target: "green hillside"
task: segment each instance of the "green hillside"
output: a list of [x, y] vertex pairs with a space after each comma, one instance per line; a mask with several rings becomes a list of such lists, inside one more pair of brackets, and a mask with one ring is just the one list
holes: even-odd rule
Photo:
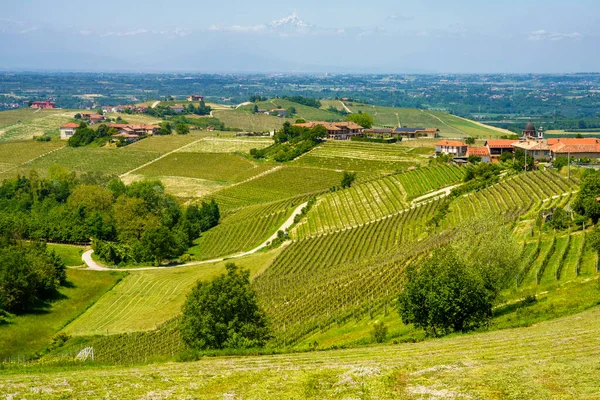
[[200, 396], [210, 398], [237, 396], [247, 398], [279, 399], [284, 398], [318, 398], [322, 399], [347, 398], [413, 399], [432, 398], [501, 398], [571, 399], [595, 398], [600, 388], [594, 370], [597, 365], [597, 338], [600, 334], [598, 307], [580, 314], [523, 328], [454, 337], [411, 344], [400, 344], [321, 352], [244, 357], [205, 358], [198, 362], [155, 364], [135, 367], [79, 369], [28, 371], [22, 374], [6, 373], [0, 376], [0, 383], [4, 392], [29, 398], [100, 397], [138, 398], [164, 396], [183, 398]]

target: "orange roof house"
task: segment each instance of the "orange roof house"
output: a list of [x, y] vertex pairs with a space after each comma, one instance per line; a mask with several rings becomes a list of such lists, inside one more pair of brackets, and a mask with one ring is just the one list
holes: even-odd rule
[[461, 157], [466, 155], [468, 147], [464, 142], [452, 140], [443, 140], [436, 143], [435, 146], [436, 155], [444, 154], [451, 155], [455, 157]]
[[338, 140], [346, 140], [351, 138], [352, 136], [361, 135], [364, 133], [364, 129], [362, 126], [350, 121], [339, 122], [335, 122], [313, 121], [315, 122], [297, 123], [292, 126], [304, 127], [310, 129], [314, 128], [316, 126], [323, 126], [328, 132], [329, 139]]

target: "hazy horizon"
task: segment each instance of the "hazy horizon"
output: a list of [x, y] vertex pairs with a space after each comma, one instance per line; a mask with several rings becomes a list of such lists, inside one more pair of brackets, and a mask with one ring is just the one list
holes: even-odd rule
[[254, 2], [224, 1], [217, 8], [212, 3], [183, 0], [170, 7], [159, 1], [128, 3], [107, 0], [91, 8], [82, 8], [75, 0], [64, 0], [58, 5], [35, 0], [3, 5], [0, 26], [1, 70], [43, 72], [258, 73], [447, 74], [530, 73], [580, 73], [600, 71], [600, 54], [599, 3], [588, 0], [503, 0], [488, 2], [465, 0], [451, 3], [438, 0], [425, 0], [418, 4], [385, 0], [368, 3], [351, 0], [344, 2], [345, 7], [309, 0], [299, 4], [288, 2], [271, 4], [260, 0]]

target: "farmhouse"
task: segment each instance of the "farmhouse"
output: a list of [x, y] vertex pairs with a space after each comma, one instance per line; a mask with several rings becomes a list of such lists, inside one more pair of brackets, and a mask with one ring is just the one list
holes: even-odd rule
[[91, 124], [95, 124], [105, 120], [105, 116], [95, 113], [82, 113], [81, 116], [82, 119], [90, 123]]
[[110, 128], [114, 128], [121, 134], [134, 135], [138, 136], [145, 135], [151, 135], [156, 133], [161, 127], [157, 125], [139, 124], [110, 124], [108, 125]]
[[555, 139], [548, 139], [548, 144], [550, 148], [552, 159], [560, 156], [564, 156], [576, 158], [591, 158], [596, 159], [600, 158], [600, 139], [592, 138], [559, 138]]
[[56, 106], [55, 102], [47, 101], [48, 100], [44, 101], [37, 101], [31, 102], [31, 103], [30, 107], [36, 109], [52, 109], [56, 108]]
[[328, 133], [328, 139], [335, 140], [348, 140], [353, 136], [362, 135], [364, 132], [364, 128], [361, 126], [353, 122], [332, 122], [314, 121], [316, 122], [299, 123], [292, 125], [294, 126], [305, 127], [311, 129], [318, 125], [325, 127]]
[[75, 131], [79, 126], [77, 123], [68, 123], [60, 126], [60, 134], [61, 140], [67, 140], [74, 135]]
[[199, 101], [203, 100], [204, 97], [199, 95], [188, 95], [186, 98], [186, 100], [191, 102], [194, 101]]
[[285, 117], [287, 114], [287, 110], [282, 108], [277, 108], [269, 111], [270, 116], [271, 115], [275, 115], [281, 117]]
[[392, 132], [392, 134], [404, 136], [410, 138], [421, 137], [436, 138], [439, 131], [438, 127], [432, 128], [416, 128], [400, 127], [396, 127]]
[[447, 140], [443, 140], [436, 143], [435, 146], [436, 155], [444, 154], [451, 155], [457, 157], [466, 156], [468, 147], [465, 143], [459, 141]]
[[184, 107], [182, 106], [174, 106], [170, 107], [171, 110], [176, 113], [182, 113], [184, 111]]
[[480, 157], [482, 162], [486, 162], [487, 163], [491, 162], [491, 159], [489, 149], [486, 147], [469, 147], [466, 156], [469, 157], [473, 156], [474, 157]]
[[514, 149], [513, 144], [517, 141], [506, 139], [500, 139], [498, 140], [490, 140], [486, 141], [484, 145], [488, 150], [492, 161], [498, 161], [498, 159], [503, 153], [508, 152], [513, 153]]
[[513, 147], [524, 150], [527, 156], [531, 156], [537, 161], [542, 160], [542, 161], [551, 159], [550, 151], [550, 147], [546, 143], [542, 141], [532, 140], [523, 140], [521, 141], [514, 142]]

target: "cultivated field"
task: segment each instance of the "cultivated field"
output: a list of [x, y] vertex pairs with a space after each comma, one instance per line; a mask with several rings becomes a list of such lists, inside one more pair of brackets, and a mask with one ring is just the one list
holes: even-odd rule
[[0, 390], [15, 397], [40, 398], [89, 397], [142, 398], [173, 397], [230, 398], [234, 397], [271, 399], [292, 398], [378, 398], [382, 399], [465, 398], [499, 399], [504, 398], [569, 399], [596, 398], [600, 385], [594, 371], [597, 367], [600, 307], [580, 314], [523, 328], [460, 336], [411, 344], [386, 345], [334, 351], [247, 357], [205, 358], [198, 362], [157, 364], [135, 367], [28, 372], [0, 376]]
[[229, 128], [235, 128], [247, 131], [256, 132], [268, 132], [280, 129], [283, 123], [287, 121], [293, 124], [294, 120], [287, 118], [281, 118], [273, 116], [261, 114], [254, 114], [250, 111], [241, 109], [236, 110], [221, 110], [212, 112], [213, 116], [221, 121]]
[[[180, 314], [181, 307], [189, 290], [193, 287], [197, 280], [207, 280], [225, 271], [225, 261], [220, 263], [147, 271], [132, 271], [112, 290], [103, 296], [80, 317], [67, 326], [63, 331], [71, 335], [99, 335], [148, 330], [153, 329], [168, 320]], [[238, 266], [251, 270], [252, 274], [256, 274], [266, 267], [280, 250], [269, 251], [234, 260]], [[107, 274], [102, 272], [97, 275]]]
[[58, 110], [60, 109], [46, 110], [21, 109], [17, 110], [0, 112], [0, 142], [17, 141], [31, 139], [35, 136], [40, 136], [46, 133], [58, 134], [58, 128], [63, 124], [72, 120], [77, 110]]

